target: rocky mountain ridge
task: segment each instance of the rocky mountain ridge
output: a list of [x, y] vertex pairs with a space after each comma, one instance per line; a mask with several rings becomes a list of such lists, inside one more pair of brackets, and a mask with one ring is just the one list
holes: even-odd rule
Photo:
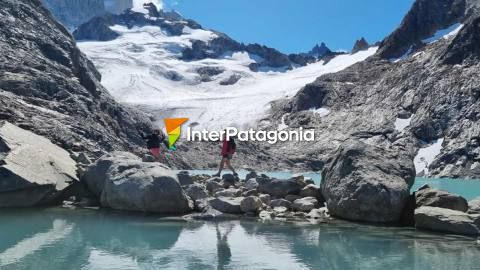
[[[314, 83], [306, 85], [296, 96], [273, 112], [277, 119], [284, 117], [286, 124], [292, 127], [300, 126], [318, 129], [319, 142], [301, 148], [309, 149], [306, 154], [312, 158], [316, 156], [325, 163], [342, 142], [350, 138], [386, 147], [407, 149], [415, 163], [418, 175], [461, 178], [480, 178], [480, 170], [479, 119], [480, 115], [478, 50], [477, 41], [480, 36], [478, 13], [473, 11], [459, 1], [445, 1], [441, 4], [437, 1], [426, 1], [418, 0], [407, 15], [401, 26], [382, 42], [377, 54], [340, 72], [321, 76]], [[416, 36], [415, 40], [429, 40], [399, 58], [393, 58], [405, 53], [405, 45]], [[415, 25], [415, 31], [410, 29], [412, 17], [433, 19], [431, 24]], [[450, 24], [454, 26], [451, 31], [435, 38], [429, 37]], [[426, 5], [440, 5], [439, 10], [423, 8]], [[321, 115], [310, 110], [328, 112]], [[470, 14], [466, 17], [459, 18], [459, 14]]]
[[[199, 24], [192, 20], [183, 18], [180, 14], [173, 12], [158, 11], [153, 4], [144, 4], [149, 14], [128, 10], [121, 14], [108, 14], [99, 18], [95, 18], [79, 26], [73, 34], [77, 40], [91, 40], [108, 41], [117, 38], [109, 27], [116, 25], [121, 25], [130, 28], [134, 27], [157, 26], [166, 31], [170, 36], [179, 36], [184, 34], [184, 26], [194, 30], [206, 30]], [[293, 66], [303, 66], [318, 60], [309, 54], [284, 54], [275, 49], [258, 44], [245, 44], [235, 41], [226, 34], [216, 31], [212, 31], [216, 36], [208, 41], [200, 40], [193, 41], [191, 48], [187, 48], [182, 51], [181, 59], [185, 61], [195, 61], [213, 58], [220, 58], [229, 53], [240, 52], [246, 52], [250, 54], [258, 56], [262, 60], [251, 65], [250, 70], [255, 71], [262, 67], [281, 68], [290, 68]], [[322, 57], [329, 54], [324, 53]]]
[[107, 92], [100, 83], [100, 75], [93, 65], [77, 47], [73, 39], [66, 29], [56, 21], [38, 0], [19, 1], [1, 0], [0, 21], [0, 48], [3, 53], [0, 56], [0, 120], [5, 120], [20, 127], [46, 137], [56, 144], [72, 152], [85, 152], [93, 157], [101, 155], [106, 151], [129, 149], [133, 150], [144, 145], [137, 130], [148, 130], [151, 126], [151, 122], [145, 114], [117, 103]]

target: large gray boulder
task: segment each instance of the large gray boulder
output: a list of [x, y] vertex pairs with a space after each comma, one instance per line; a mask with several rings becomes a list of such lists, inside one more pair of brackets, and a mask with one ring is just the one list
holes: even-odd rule
[[76, 162], [71, 158], [69, 153], [63, 149], [53, 144], [50, 140], [18, 127], [8, 122], [0, 122], [0, 207], [29, 207], [48, 204], [52, 203], [59, 198], [66, 189], [72, 184], [78, 182], [76, 171]]
[[459, 211], [452, 210], [444, 208], [425, 206], [415, 209], [415, 226], [418, 228], [449, 233], [465, 235], [479, 235], [480, 215], [472, 215]]
[[408, 199], [415, 175], [415, 169], [412, 159], [405, 153], [401, 151], [382, 148], [357, 141], [346, 141], [327, 165], [322, 173], [322, 193], [326, 201], [329, 212], [335, 216], [349, 220], [373, 222], [397, 222]]
[[266, 183], [259, 183], [258, 190], [259, 192], [268, 194], [274, 197], [278, 198], [282, 198], [290, 194], [295, 195], [299, 194], [302, 188], [302, 186], [298, 183], [294, 181], [290, 180], [281, 180], [276, 179], [269, 181]]
[[184, 192], [175, 173], [159, 164], [148, 163], [132, 160], [115, 162], [109, 170], [107, 176], [101, 196], [101, 206], [120, 210], [149, 212], [163, 214], [183, 214], [191, 211], [194, 203], [190, 201]]
[[87, 186], [90, 191], [99, 198], [100, 198], [102, 191], [103, 191], [108, 172], [112, 165], [117, 162], [124, 161], [142, 161], [139, 157], [133, 154], [128, 152], [123, 152], [117, 151], [105, 155], [100, 158], [94, 163], [88, 167], [82, 176], [81, 179]]
[[445, 208], [458, 211], [465, 212], [468, 210], [468, 203], [466, 199], [458, 195], [450, 193], [446, 191], [431, 188], [427, 188], [418, 191], [415, 193], [416, 207], [427, 206]]

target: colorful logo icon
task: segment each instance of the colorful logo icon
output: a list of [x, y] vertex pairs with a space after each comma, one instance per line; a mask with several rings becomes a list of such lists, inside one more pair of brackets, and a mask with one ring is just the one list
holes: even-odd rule
[[175, 144], [178, 139], [179, 139], [181, 132], [181, 125], [188, 121], [190, 119], [186, 118], [165, 118], [164, 121], [168, 137], [169, 147], [170, 150], [176, 150]]

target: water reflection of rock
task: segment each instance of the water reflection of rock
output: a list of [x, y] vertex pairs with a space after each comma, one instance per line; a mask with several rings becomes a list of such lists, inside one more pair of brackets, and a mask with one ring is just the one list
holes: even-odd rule
[[268, 225], [246, 222], [241, 224], [247, 234], [265, 236], [270, 246], [283, 247], [287, 246], [291, 254], [297, 257], [298, 261], [312, 267], [321, 267], [325, 269], [455, 269], [476, 269], [480, 262], [480, 247], [470, 238], [451, 237], [440, 235], [424, 234], [415, 230], [399, 228], [386, 228], [371, 226], [364, 226], [346, 223], [332, 226], [316, 226]]
[[249, 269], [253, 268], [264, 269], [458, 269], [476, 269], [480, 263], [480, 248], [473, 239], [425, 233], [411, 229], [374, 227], [342, 222], [338, 224], [310, 225], [275, 224], [241, 221], [234, 221], [215, 223], [161, 221], [157, 218], [121, 213], [90, 211], [68, 211], [55, 209], [25, 213], [2, 214], [0, 250], [0, 269], [75, 269], [80, 268], [84, 270], [95, 269]]

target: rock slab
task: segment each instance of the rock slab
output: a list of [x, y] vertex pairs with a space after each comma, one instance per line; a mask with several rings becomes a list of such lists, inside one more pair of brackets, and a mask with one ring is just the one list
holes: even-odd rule
[[76, 171], [77, 165], [68, 152], [56, 145], [46, 138], [35, 134], [31, 132], [18, 127], [8, 122], [0, 123], [0, 207], [29, 207], [53, 203], [71, 184], [78, 181]]

